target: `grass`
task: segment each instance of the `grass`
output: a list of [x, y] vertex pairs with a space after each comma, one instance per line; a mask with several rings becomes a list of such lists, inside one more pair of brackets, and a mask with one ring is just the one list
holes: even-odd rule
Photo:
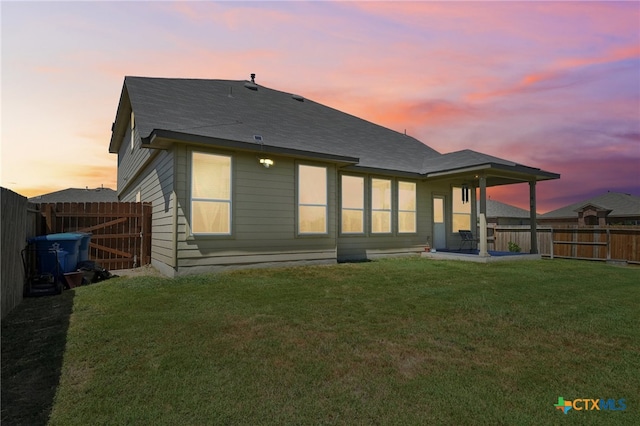
[[[149, 277], [121, 278], [74, 290], [57, 390], [51, 402], [50, 425], [118, 424], [511, 424], [640, 424], [640, 269], [587, 262], [556, 260], [480, 264], [412, 259], [391, 259], [373, 262], [332, 266], [240, 271], [226, 274], [193, 276], [173, 280]], [[582, 398], [626, 399], [626, 411], [570, 411], [566, 416], [552, 407], [560, 395], [567, 400]], [[3, 396], [5, 385], [5, 328], [3, 323]], [[18, 309], [9, 322], [21, 317]], [[6, 402], [3, 397], [3, 425]]]

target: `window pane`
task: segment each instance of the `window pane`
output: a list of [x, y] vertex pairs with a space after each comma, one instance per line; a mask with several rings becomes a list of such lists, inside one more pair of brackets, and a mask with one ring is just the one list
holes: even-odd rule
[[195, 234], [201, 233], [218, 234], [230, 234], [230, 203], [226, 202], [198, 201], [192, 201], [192, 232]]
[[223, 200], [229, 200], [231, 189], [231, 158], [227, 156], [214, 155], [194, 152], [192, 164], [192, 198], [203, 198]]
[[342, 207], [346, 208], [363, 209], [364, 205], [364, 178], [352, 176], [342, 176]]
[[398, 209], [408, 211], [416, 211], [416, 184], [412, 182], [398, 182]]
[[364, 233], [363, 218], [363, 210], [342, 210], [342, 233]]
[[373, 233], [391, 233], [391, 213], [388, 211], [373, 211], [372, 214], [372, 225], [371, 223]]
[[372, 179], [372, 209], [391, 210], [391, 180], [376, 179]]
[[457, 214], [453, 213], [453, 232], [457, 232], [460, 230], [471, 230], [471, 222], [469, 214]]
[[467, 202], [463, 203], [462, 200], [463, 189], [460, 187], [452, 187], [452, 220], [453, 232], [457, 232], [460, 230], [471, 230], [471, 202]]
[[452, 190], [453, 206], [453, 213], [466, 213], [471, 214], [471, 202], [462, 203], [462, 188], [458, 187], [454, 187]]
[[299, 206], [299, 233], [326, 233], [326, 207], [322, 206]]
[[325, 167], [319, 167], [303, 165], [299, 165], [299, 180], [298, 184], [299, 204], [313, 204], [326, 205], [327, 199], [327, 172]]
[[399, 232], [405, 233], [409, 233], [416, 232], [416, 212], [398, 212], [398, 228]]
[[441, 198], [434, 198], [433, 201], [434, 207], [433, 205], [434, 211], [434, 223], [444, 223], [444, 200]]

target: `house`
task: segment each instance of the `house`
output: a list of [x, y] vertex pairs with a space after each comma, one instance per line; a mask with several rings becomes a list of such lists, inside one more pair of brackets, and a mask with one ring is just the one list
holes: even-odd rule
[[[486, 220], [488, 224], [501, 225], [530, 225], [530, 212], [515, 206], [490, 199], [486, 199]], [[479, 217], [480, 212], [480, 207], [478, 202], [476, 210]]]
[[[320, 104], [302, 96], [271, 89], [255, 83], [253, 74], [251, 81], [125, 77], [108, 150], [118, 156], [117, 191], [121, 201], [143, 200], [153, 203], [152, 265], [169, 276], [262, 265], [316, 264], [422, 252], [428, 242], [436, 248], [459, 247], [459, 229], [470, 229], [476, 222], [476, 202], [480, 202], [480, 219], [486, 218], [486, 187], [529, 182], [531, 211], [535, 212], [536, 181], [560, 178], [558, 174], [469, 150], [442, 154], [414, 138]], [[469, 196], [477, 187], [481, 190], [479, 200]], [[484, 244], [480, 246], [481, 255], [488, 255]]]
[[542, 225], [553, 226], [582, 226], [629, 225], [640, 225], [640, 197], [635, 195], [616, 192], [608, 192], [598, 196], [569, 205], [549, 212], [539, 216], [538, 223]]
[[115, 190], [108, 188], [101, 187], [93, 189], [85, 188], [86, 189], [76, 188], [70, 188], [29, 198], [28, 201], [34, 203], [81, 203], [104, 202], [118, 202], [118, 196]]

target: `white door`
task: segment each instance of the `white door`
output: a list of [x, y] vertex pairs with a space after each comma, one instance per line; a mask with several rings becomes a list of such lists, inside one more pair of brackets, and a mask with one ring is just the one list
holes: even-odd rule
[[446, 249], [446, 237], [445, 214], [445, 196], [433, 196], [433, 247], [437, 249]]

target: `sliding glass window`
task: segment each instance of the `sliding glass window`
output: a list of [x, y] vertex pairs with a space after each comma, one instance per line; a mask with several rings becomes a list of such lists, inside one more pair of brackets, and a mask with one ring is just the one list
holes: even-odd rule
[[391, 206], [392, 208], [391, 180], [375, 178], [371, 180], [371, 233], [391, 233]]
[[304, 165], [298, 165], [298, 234], [327, 234], [327, 168], [323, 167]]
[[343, 175], [341, 181], [341, 186], [342, 196], [341, 201], [342, 211], [341, 232], [344, 234], [360, 234], [364, 233], [364, 178], [360, 177]]
[[398, 184], [398, 233], [416, 233], [416, 220], [417, 216], [416, 211], [416, 183], [399, 181]]

